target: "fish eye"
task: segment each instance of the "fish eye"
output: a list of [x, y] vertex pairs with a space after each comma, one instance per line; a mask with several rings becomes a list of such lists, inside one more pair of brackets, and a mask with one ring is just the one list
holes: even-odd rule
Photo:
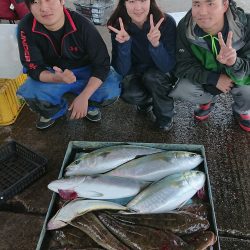
[[80, 160], [78, 159], [73, 162], [73, 163], [77, 165], [78, 164], [80, 163]]

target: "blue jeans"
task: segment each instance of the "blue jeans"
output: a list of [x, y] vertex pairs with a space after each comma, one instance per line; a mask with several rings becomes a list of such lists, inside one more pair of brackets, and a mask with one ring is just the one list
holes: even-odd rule
[[[17, 90], [17, 95], [23, 97], [31, 110], [38, 113], [45, 118], [49, 118], [56, 119], [62, 116], [67, 112], [68, 106], [67, 102], [62, 96], [67, 93], [72, 93], [76, 95], [80, 94], [86, 86], [91, 76], [91, 72], [90, 67], [83, 67], [81, 68], [74, 69], [71, 71], [75, 74], [77, 81], [71, 84], [59, 83], [46, 83], [35, 80], [29, 77], [23, 85]], [[89, 108], [97, 107], [101, 107], [109, 105], [119, 98], [121, 91], [120, 85], [121, 77], [111, 68], [109, 73], [106, 79], [98, 89], [92, 95], [89, 100]]]

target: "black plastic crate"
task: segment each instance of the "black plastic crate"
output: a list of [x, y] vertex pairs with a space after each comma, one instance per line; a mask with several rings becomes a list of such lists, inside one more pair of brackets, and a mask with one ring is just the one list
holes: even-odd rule
[[18, 143], [14, 141], [12, 141], [7, 144], [1, 147], [0, 148], [0, 204], [2, 204], [22, 190], [31, 183], [37, 179], [43, 174], [45, 173], [47, 164], [47, 159], [39, 155]]

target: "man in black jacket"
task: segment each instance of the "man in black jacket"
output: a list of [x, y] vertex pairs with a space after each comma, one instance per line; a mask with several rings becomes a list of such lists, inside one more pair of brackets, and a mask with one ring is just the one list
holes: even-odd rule
[[[67, 10], [64, 6], [64, 0], [25, 0], [26, 4], [31, 12], [18, 24], [18, 42], [21, 61], [29, 76], [28, 80], [19, 89], [17, 94], [25, 99], [31, 110], [37, 112], [40, 116], [36, 126], [39, 129], [44, 129], [49, 127], [54, 123], [56, 119], [64, 115], [69, 110], [71, 119], [79, 119], [85, 117], [92, 121], [99, 121], [101, 118], [99, 107], [113, 103], [120, 96], [120, 76], [112, 69], [110, 69], [110, 60], [105, 43], [91, 22], [81, 15], [75, 12]], [[63, 95], [69, 92], [73, 93], [77, 95], [69, 107]]]

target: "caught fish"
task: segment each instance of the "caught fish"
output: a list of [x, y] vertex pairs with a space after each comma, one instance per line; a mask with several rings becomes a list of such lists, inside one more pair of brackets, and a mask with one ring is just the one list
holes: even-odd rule
[[98, 175], [100, 176], [77, 176], [69, 178], [64, 178], [53, 181], [48, 185], [48, 188], [53, 191], [58, 193], [63, 199], [68, 200], [73, 199], [79, 197], [93, 199], [116, 199], [134, 196], [138, 193], [143, 185], [140, 181], [132, 179], [125, 178], [113, 176]]
[[216, 243], [217, 239], [216, 235], [211, 231], [204, 231], [200, 232], [190, 235], [183, 236], [184, 239], [191, 245], [195, 247], [195, 250], [204, 250], [208, 249], [209, 246], [212, 246]]
[[126, 205], [129, 209], [138, 213], [162, 213], [170, 211], [175, 209], [184, 204], [188, 200], [193, 197], [196, 192], [202, 188], [205, 182], [205, 176], [204, 172], [191, 170], [191, 171], [182, 172], [168, 176], [161, 180], [157, 182], [152, 184], [141, 192], [133, 199]]
[[103, 213], [107, 214], [107, 218], [112, 218], [131, 225], [139, 225], [146, 226], [158, 229], [162, 231], [166, 232], [170, 231], [178, 235], [182, 235], [194, 233], [199, 231], [203, 231], [208, 229], [210, 225], [208, 220], [190, 213], [181, 211], [177, 212], [172, 211], [168, 213], [154, 214], [128, 214], [114, 213], [98, 212], [101, 216]]
[[69, 224], [79, 229], [85, 233], [89, 236], [98, 244], [106, 249], [111, 250], [129, 250], [129, 248], [121, 242], [112, 234], [109, 231], [96, 217], [93, 213], [89, 213], [77, 218]]
[[60, 228], [65, 226], [70, 222], [77, 217], [82, 215], [88, 212], [95, 210], [109, 209], [112, 210], [126, 210], [126, 207], [123, 206], [118, 204], [106, 201], [92, 200], [77, 199], [68, 203], [63, 207], [57, 211], [57, 212], [49, 221], [47, 225], [47, 230], [52, 230]]
[[100, 246], [96, 243], [87, 235], [80, 230], [76, 228], [69, 225], [60, 229], [56, 230], [50, 232], [51, 238], [49, 242], [49, 249], [52, 247], [60, 249], [81, 249], [96, 248]]
[[66, 167], [66, 171], [65, 176], [79, 175], [91, 175], [108, 172], [109, 171], [126, 162], [130, 161], [138, 156], [142, 156], [156, 153], [161, 152], [164, 150], [155, 148], [143, 146], [133, 145], [117, 145], [113, 146], [110, 146], [98, 149], [89, 153], [85, 155], [81, 158], [76, 160], [68, 166]]
[[194, 248], [190, 247], [179, 237], [170, 232], [164, 232], [160, 230], [148, 227], [137, 225], [128, 224], [124, 222], [115, 219], [115, 218], [111, 217], [106, 214], [99, 214], [98, 218], [99, 218], [104, 225], [122, 242], [130, 247], [130, 249], [136, 250], [155, 249], [164, 249], [173, 250], [177, 249], [188, 250], [194, 250]]
[[208, 219], [209, 207], [211, 206], [207, 203], [201, 202], [203, 203], [194, 203], [186, 205], [184, 205], [184, 206], [180, 208], [180, 211], [188, 212], [194, 214], [203, 218]]
[[183, 151], [167, 151], [161, 152], [143, 157], [130, 161], [107, 173], [105, 175], [119, 176], [124, 177], [133, 178], [145, 181], [157, 181], [169, 175], [184, 171], [190, 170], [198, 166], [203, 160], [202, 156], [195, 153]]

